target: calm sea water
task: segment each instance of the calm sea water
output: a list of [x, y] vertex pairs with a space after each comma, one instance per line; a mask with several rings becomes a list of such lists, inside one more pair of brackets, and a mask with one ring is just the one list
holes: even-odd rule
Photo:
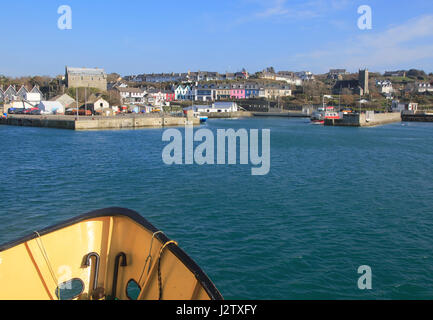
[[[0, 244], [88, 211], [113, 206], [120, 206], [136, 210], [180, 245], [206, 272], [226, 299], [433, 299], [433, 124], [400, 123], [372, 128], [336, 128], [310, 125], [306, 119], [254, 118], [233, 120], [210, 120], [206, 127], [213, 130], [220, 128], [271, 129], [271, 170], [267, 176], [251, 176], [251, 165], [217, 166], [168, 166], [162, 163], [161, 152], [166, 143], [161, 140], [163, 129], [127, 131], [79, 132], [51, 129], [0, 126]], [[370, 265], [373, 275], [373, 290], [361, 291], [357, 286], [359, 275], [356, 270], [362, 265]]]

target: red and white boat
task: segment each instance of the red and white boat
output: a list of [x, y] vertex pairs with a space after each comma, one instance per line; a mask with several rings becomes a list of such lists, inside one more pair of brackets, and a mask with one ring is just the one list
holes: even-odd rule
[[326, 107], [325, 117], [324, 115], [325, 120], [330, 119], [335, 119], [333, 120], [341, 119], [342, 117], [342, 113], [336, 111], [336, 108], [331, 106], [332, 107]]

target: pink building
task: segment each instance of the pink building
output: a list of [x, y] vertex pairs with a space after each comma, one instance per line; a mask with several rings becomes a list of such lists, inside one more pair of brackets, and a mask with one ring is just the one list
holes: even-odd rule
[[246, 94], [245, 89], [243, 85], [233, 85], [230, 91], [230, 98], [233, 99], [244, 99], [246, 98]]

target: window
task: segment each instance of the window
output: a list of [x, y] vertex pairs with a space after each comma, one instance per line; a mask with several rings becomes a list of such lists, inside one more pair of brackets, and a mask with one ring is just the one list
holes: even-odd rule
[[84, 284], [82, 280], [77, 278], [73, 279], [62, 283], [56, 288], [55, 294], [59, 300], [72, 300], [82, 294], [84, 290]]
[[132, 300], [137, 300], [141, 291], [141, 288], [135, 280], [131, 279], [127, 284], [126, 290], [126, 294], [129, 299]]

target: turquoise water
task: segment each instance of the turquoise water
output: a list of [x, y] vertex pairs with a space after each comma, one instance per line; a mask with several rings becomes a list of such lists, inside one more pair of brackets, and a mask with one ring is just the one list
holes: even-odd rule
[[[234, 120], [210, 120], [206, 127], [213, 130], [220, 128], [271, 128], [271, 170], [267, 176], [251, 176], [251, 165], [168, 166], [162, 163], [161, 154], [166, 143], [161, 141], [163, 129], [125, 131], [79, 132], [51, 129], [0, 126], [0, 182], [0, 244], [85, 212], [111, 206], [119, 206], [136, 210], [180, 245], [206, 272], [226, 299], [433, 299], [433, 125], [421, 123], [394, 124], [372, 128], [346, 128], [313, 126], [306, 119], [254, 118]], [[370, 265], [373, 275], [372, 290], [359, 291], [357, 268], [362, 265]]]

